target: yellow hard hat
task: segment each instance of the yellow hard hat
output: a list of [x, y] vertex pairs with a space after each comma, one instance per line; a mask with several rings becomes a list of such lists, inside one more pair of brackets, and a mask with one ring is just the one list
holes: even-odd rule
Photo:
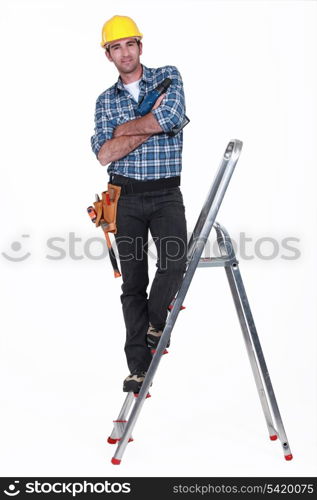
[[126, 16], [120, 16], [116, 15], [104, 23], [102, 30], [102, 38], [101, 45], [103, 48], [109, 43], [115, 40], [123, 39], [124, 38], [137, 37], [141, 39], [144, 36], [140, 32], [136, 24], [130, 17]]

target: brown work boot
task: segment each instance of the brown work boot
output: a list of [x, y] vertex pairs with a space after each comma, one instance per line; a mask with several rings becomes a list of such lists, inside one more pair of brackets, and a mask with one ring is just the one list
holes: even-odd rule
[[[160, 340], [163, 330], [156, 329], [150, 322], [150, 325], [147, 334], [147, 344], [150, 349], [156, 349]], [[169, 347], [170, 343], [170, 341], [168, 341], [168, 343], [166, 347]]]
[[124, 381], [123, 384], [123, 391], [126, 392], [130, 392], [139, 393], [140, 390], [143, 382], [146, 375], [146, 371], [141, 371], [139, 372], [130, 374]]

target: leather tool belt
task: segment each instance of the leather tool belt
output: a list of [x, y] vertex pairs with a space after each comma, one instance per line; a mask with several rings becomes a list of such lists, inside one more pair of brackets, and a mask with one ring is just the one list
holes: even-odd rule
[[102, 222], [102, 227], [105, 232], [117, 233], [116, 219], [117, 213], [117, 208], [119, 197], [120, 197], [121, 187], [110, 183], [108, 183], [108, 190], [103, 192], [102, 191], [101, 200], [94, 202], [95, 211], [97, 216], [95, 222], [97, 228]]

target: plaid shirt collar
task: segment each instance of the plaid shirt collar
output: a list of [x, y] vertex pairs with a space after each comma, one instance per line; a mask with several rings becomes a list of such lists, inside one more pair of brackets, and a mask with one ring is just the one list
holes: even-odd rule
[[[140, 84], [141, 87], [142, 82], [146, 82], [150, 83], [153, 81], [153, 77], [150, 70], [144, 65], [142, 65], [143, 71]], [[119, 90], [125, 90], [120, 75], [116, 84], [116, 89], [117, 93]]]

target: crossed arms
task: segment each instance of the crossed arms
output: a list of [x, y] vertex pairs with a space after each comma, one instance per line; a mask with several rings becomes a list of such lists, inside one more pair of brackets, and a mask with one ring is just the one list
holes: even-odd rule
[[143, 143], [154, 134], [167, 133], [175, 127], [181, 124], [185, 115], [185, 103], [182, 80], [180, 75], [176, 67], [170, 66], [168, 76], [172, 78], [173, 82], [165, 94], [159, 97], [151, 111], [146, 115], [140, 118], [130, 120], [118, 126], [116, 117], [118, 113], [114, 105], [113, 111], [111, 107], [111, 97], [102, 95], [97, 99], [95, 117], [95, 133], [91, 140], [92, 148], [101, 165], [106, 165], [113, 161], [119, 160], [127, 155]]
[[[151, 112], [140, 118], [131, 120], [117, 127], [114, 131], [113, 138], [105, 142], [101, 147], [97, 156], [100, 163], [104, 166], [113, 161], [119, 160], [128, 154], [154, 134], [163, 132], [163, 130], [152, 113]], [[158, 99], [157, 104], [160, 98], [160, 103], [164, 95]]]

